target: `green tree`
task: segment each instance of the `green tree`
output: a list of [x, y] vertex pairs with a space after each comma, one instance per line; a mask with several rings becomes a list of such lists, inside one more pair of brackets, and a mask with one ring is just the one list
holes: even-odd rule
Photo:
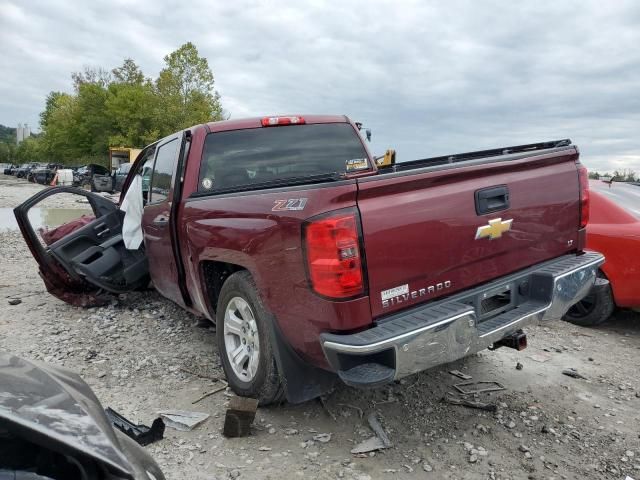
[[141, 84], [121, 83], [113, 83], [109, 85], [105, 113], [113, 121], [113, 128], [109, 137], [109, 144], [113, 146], [125, 146], [142, 147], [160, 138], [160, 132], [154, 121], [156, 97], [151, 82], [146, 82]]
[[45, 157], [44, 157], [40, 138], [29, 137], [25, 139], [17, 146], [15, 156], [18, 163], [37, 162], [45, 161]]
[[600, 178], [600, 174], [596, 171], [589, 171], [589, 179], [596, 179], [596, 180]]
[[11, 154], [9, 146], [9, 144], [2, 142], [0, 144], [0, 163], [11, 163]]
[[76, 145], [83, 156], [107, 156], [109, 141], [109, 135], [113, 128], [113, 121], [106, 113], [107, 90], [99, 83], [84, 83], [79, 86], [77, 98], [79, 115], [76, 119], [76, 130], [73, 136], [72, 143]]
[[137, 64], [130, 58], [126, 58], [121, 66], [113, 69], [112, 72], [115, 82], [119, 83], [139, 85], [143, 84], [146, 81], [143, 73]]
[[61, 97], [65, 95], [64, 93], [56, 91], [51, 91], [47, 96], [45, 102], [45, 108], [40, 114], [40, 127], [42, 131], [46, 130], [51, 115], [56, 107], [56, 103]]
[[154, 124], [156, 99], [153, 85], [150, 80], [145, 78], [141, 70], [132, 59], [125, 59], [123, 65], [112, 70], [115, 81], [108, 86], [108, 93], [106, 103], [106, 114], [113, 120], [114, 128], [109, 137], [109, 143], [113, 146], [126, 146], [141, 147], [156, 140], [159, 136], [159, 130]]
[[73, 72], [71, 75], [75, 91], [78, 91], [80, 86], [84, 84], [94, 84], [105, 88], [112, 82], [112, 76], [110, 72], [100, 67], [91, 67], [85, 66], [83, 72]]
[[74, 135], [80, 114], [77, 97], [69, 94], [61, 94], [53, 101], [48, 114], [46, 124], [43, 124], [43, 149], [49, 156], [52, 161], [73, 164], [75, 159], [79, 157], [81, 153], [74, 141]]
[[[155, 80], [147, 79], [138, 65], [130, 58], [125, 59], [121, 66], [108, 70], [101, 68], [85, 67], [84, 71], [71, 74], [74, 90], [72, 94], [52, 92], [47, 96], [44, 109], [40, 116], [42, 138], [38, 145], [40, 155], [50, 160], [70, 164], [79, 164], [88, 162], [106, 164], [109, 146], [142, 147], [164, 136], [189, 126], [223, 118], [219, 94], [214, 90], [214, 77], [206, 59], [199, 56], [197, 49], [192, 43], [187, 43], [165, 57], [165, 66]], [[34, 154], [25, 146], [20, 157]]]
[[199, 56], [198, 49], [189, 41], [175, 51], [164, 57], [166, 67], [162, 69], [156, 82], [157, 105], [156, 122], [159, 127], [161, 135], [166, 135], [192, 125], [222, 119], [223, 113], [218, 92], [214, 88], [214, 77], [206, 58]]

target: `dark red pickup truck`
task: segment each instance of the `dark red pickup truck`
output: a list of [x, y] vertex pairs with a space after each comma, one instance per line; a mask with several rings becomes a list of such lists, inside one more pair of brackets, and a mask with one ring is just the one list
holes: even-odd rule
[[[343, 116], [296, 116], [224, 121], [191, 127], [144, 148], [123, 187], [123, 200], [135, 175], [142, 175], [144, 206], [142, 217], [143, 246], [136, 250], [125, 249], [122, 233], [124, 211], [98, 195], [64, 186], [45, 189], [14, 210], [23, 234], [40, 267], [40, 273], [50, 293], [75, 305], [96, 304], [106, 292], [116, 293], [147, 287], [150, 279], [160, 293], [192, 312], [216, 323], [219, 354], [230, 385], [237, 394], [259, 397], [263, 404], [284, 399], [299, 403], [329, 390], [337, 377], [353, 387], [376, 386], [493, 346], [525, 347], [526, 340], [521, 327], [535, 321], [560, 318], [570, 306], [587, 294], [604, 259], [600, 254], [583, 252], [588, 210], [588, 181], [576, 147], [564, 140], [419, 160], [378, 168], [355, 124]], [[39, 237], [29, 221], [29, 210], [51, 195], [71, 192], [87, 197], [97, 218]]]

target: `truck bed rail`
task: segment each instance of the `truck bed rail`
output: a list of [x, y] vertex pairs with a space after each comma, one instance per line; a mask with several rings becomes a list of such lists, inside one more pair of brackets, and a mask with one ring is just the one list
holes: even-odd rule
[[398, 163], [387, 167], [383, 167], [378, 170], [382, 173], [397, 172], [425, 167], [450, 164], [465, 161], [522, 153], [528, 153], [538, 151], [570, 146], [572, 143], [570, 139], [558, 140], [506, 147], [469, 152], [451, 155], [427, 158]]

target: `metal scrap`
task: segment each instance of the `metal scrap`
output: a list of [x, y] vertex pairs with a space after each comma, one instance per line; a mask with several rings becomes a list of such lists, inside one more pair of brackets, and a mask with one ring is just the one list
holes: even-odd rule
[[183, 431], [188, 431], [192, 430], [207, 419], [210, 415], [205, 413], [177, 410], [166, 410], [158, 412], [168, 427]]
[[113, 426], [141, 445], [145, 446], [163, 438], [165, 428], [165, 424], [161, 418], [156, 418], [153, 422], [151, 427], [140, 424], [136, 425], [109, 407], [105, 409], [105, 414]]
[[504, 386], [498, 382], [494, 381], [480, 381], [476, 382], [471, 382], [459, 383], [452, 386], [463, 395], [472, 395], [476, 394], [489, 392], [507, 390]]
[[379, 450], [387, 448], [384, 444], [382, 440], [377, 436], [373, 436], [360, 443], [351, 449], [350, 453], [357, 455]]
[[374, 432], [375, 436], [368, 438], [354, 447], [351, 451], [352, 454], [363, 454], [382, 449], [391, 448], [393, 445], [379, 421], [375, 412], [372, 412], [367, 419], [369, 425]]
[[457, 405], [494, 412], [497, 411], [497, 406], [494, 404], [487, 403], [475, 400], [470, 400], [468, 399], [455, 397], [450, 395], [446, 395], [442, 400], [446, 402], [455, 405]]
[[377, 417], [376, 413], [372, 412], [368, 417], [367, 420], [371, 428], [382, 441], [385, 446], [385, 448], [389, 448], [393, 446], [393, 445], [383, 428]]
[[570, 368], [563, 370], [562, 373], [563, 374], [570, 377], [578, 379], [586, 379], [588, 378], [581, 374], [574, 368]]
[[450, 374], [455, 376], [464, 380], [471, 380], [473, 377], [458, 370], [453, 370], [449, 371]]

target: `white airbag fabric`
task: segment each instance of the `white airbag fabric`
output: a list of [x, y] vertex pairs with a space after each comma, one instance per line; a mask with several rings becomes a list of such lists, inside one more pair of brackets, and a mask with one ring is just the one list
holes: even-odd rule
[[133, 179], [122, 203], [120, 209], [125, 212], [122, 230], [123, 241], [126, 248], [130, 250], [137, 250], [140, 246], [143, 240], [142, 223], [143, 208], [142, 181], [141, 175], [136, 175]]

